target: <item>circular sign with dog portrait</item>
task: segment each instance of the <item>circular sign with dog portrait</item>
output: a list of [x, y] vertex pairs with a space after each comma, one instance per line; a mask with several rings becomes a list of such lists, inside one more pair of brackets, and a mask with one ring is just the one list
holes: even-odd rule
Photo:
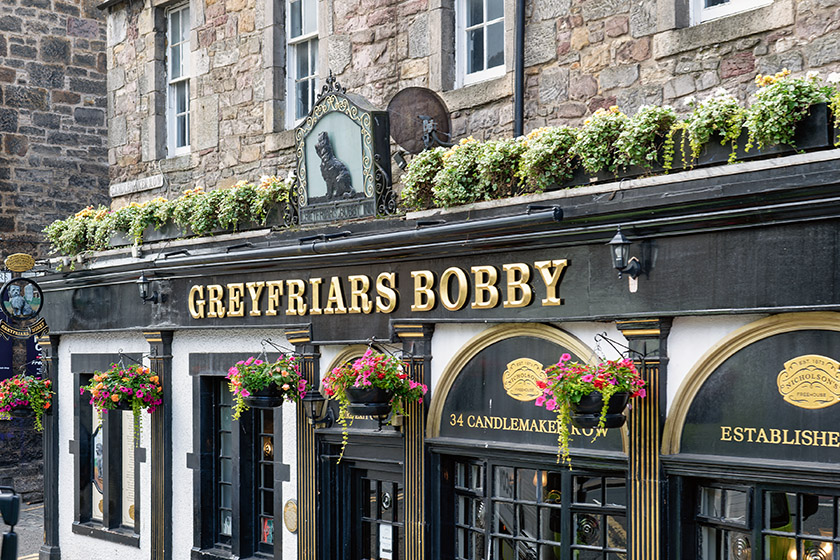
[[16, 278], [6, 283], [0, 291], [0, 303], [3, 312], [11, 321], [25, 321], [38, 315], [41, 309], [43, 300], [43, 295], [39, 286], [33, 281], [26, 278]]

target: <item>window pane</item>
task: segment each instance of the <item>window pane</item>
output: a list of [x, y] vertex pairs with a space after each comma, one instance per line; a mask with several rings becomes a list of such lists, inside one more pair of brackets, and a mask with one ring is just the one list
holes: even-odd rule
[[296, 62], [295, 75], [295, 79], [300, 79], [308, 76], [309, 62], [309, 46], [308, 42], [303, 43], [295, 46], [295, 56]]
[[308, 42], [311, 46], [310, 57], [310, 68], [309, 75], [313, 76], [317, 75], [318, 48], [318, 39], [313, 39]]
[[724, 543], [724, 535], [722, 530], [717, 528], [704, 526], [701, 529], [699, 537], [700, 560], [722, 560], [726, 557], [723, 555]]
[[227, 508], [231, 508], [231, 487], [227, 485], [220, 485], [220, 507]]
[[472, 532], [470, 536], [470, 549], [467, 558], [478, 560], [483, 560], [485, 557], [485, 539], [483, 534]]
[[542, 501], [546, 503], [557, 504], [561, 504], [561, 477], [560, 473], [548, 472], [544, 472], [542, 492]]
[[626, 507], [627, 502], [626, 479], [622, 478], [605, 478], [604, 480], [606, 487], [606, 505], [613, 506]]
[[466, 0], [467, 6], [467, 19], [466, 24], [468, 27], [485, 22], [483, 15], [484, 10], [483, 5], [484, 0]]
[[540, 525], [541, 529], [540, 536], [542, 540], [554, 541], [559, 542], [562, 530], [561, 508], [540, 508]]
[[309, 91], [310, 83], [307, 79], [296, 84], [296, 120], [305, 117], [309, 111]]
[[747, 521], [747, 496], [746, 492], [730, 490], [726, 490], [725, 512], [723, 518], [728, 521], [741, 523], [745, 525]]
[[594, 546], [601, 546], [603, 542], [601, 535], [602, 534], [601, 521], [601, 516], [598, 516], [586, 513], [575, 513], [574, 518], [575, 544]]
[[470, 487], [480, 492], [483, 488], [483, 475], [484, 469], [483, 465], [477, 465], [473, 464], [469, 466], [470, 470]]
[[290, 13], [291, 36], [292, 38], [300, 36], [302, 33], [302, 21], [301, 4], [302, 0], [298, 0], [290, 2]]
[[787, 537], [765, 536], [764, 555], [765, 560], [796, 560], [797, 556], [795, 539]]
[[832, 543], [828, 542], [823, 542], [806, 540], [800, 542], [800, 553], [799, 558], [806, 560], [828, 560], [833, 558], [833, 553], [834, 547]]
[[133, 430], [134, 424], [133, 417], [133, 413], [128, 411], [122, 411], [120, 415], [122, 426], [122, 479], [121, 483], [122, 495], [122, 512], [121, 521], [122, 525], [129, 527], [133, 529], [135, 525], [134, 515], [135, 507], [135, 484], [134, 435]]
[[175, 11], [170, 14], [170, 38], [169, 36], [170, 45], [176, 45], [181, 42], [181, 25], [180, 21], [181, 13], [180, 11]]
[[504, 503], [496, 503], [494, 506], [494, 520], [492, 528], [493, 532], [505, 534], [513, 534], [515, 530], [514, 504]]
[[180, 40], [179, 42], [188, 42], [189, 38], [190, 22], [190, 13], [189, 8], [186, 8], [180, 12], [181, 27]]
[[[92, 441], [93, 467], [93, 476], [96, 482], [91, 485], [91, 519], [101, 521], [103, 518], [103, 495], [100, 489], [104, 489], [105, 481], [104, 474], [105, 470], [104, 459], [104, 439], [103, 430], [99, 429]], [[92, 428], [95, 433], [102, 420], [100, 415], [95, 408], [91, 407], [92, 417]]]
[[178, 114], [182, 114], [186, 112], [188, 108], [188, 82], [180, 82], [174, 85], [175, 89], [176, 111]]
[[522, 501], [535, 502], [537, 498], [537, 471], [529, 469], [519, 469], [517, 472], [517, 478], [518, 482], [517, 487], [517, 499]]
[[460, 462], [456, 464], [455, 485], [461, 487], [469, 487], [469, 484], [467, 480], [467, 474], [469, 465]]
[[188, 137], [188, 120], [186, 115], [177, 117], [177, 124], [176, 122], [177, 130], [176, 147], [184, 147], [189, 144]]
[[507, 467], [496, 467], [495, 472], [495, 487], [494, 496], [495, 498], [514, 499], [514, 469]]
[[607, 547], [613, 549], [626, 549], [627, 545], [627, 525], [625, 516], [607, 516], [607, 523], [606, 527], [607, 533]]
[[765, 513], [765, 528], [776, 531], [793, 533], [795, 529], [796, 507], [796, 494], [777, 492], [769, 492], [766, 494]]
[[487, 68], [493, 68], [504, 64], [504, 29], [503, 22], [498, 22], [487, 27]]
[[802, 525], [801, 532], [806, 535], [828, 537], [833, 537], [833, 514], [834, 498], [829, 496], [820, 496], [812, 494], [800, 494], [801, 505]]
[[484, 28], [479, 28], [467, 33], [467, 73], [474, 73], [484, 69]]
[[752, 547], [749, 535], [733, 531], [728, 531], [726, 537], [726, 545], [728, 552], [728, 557], [734, 560], [747, 560], [751, 558], [752, 554]]
[[517, 527], [519, 536], [525, 536], [534, 540], [538, 538], [537, 506], [528, 505], [518, 505], [518, 525]]
[[304, 12], [303, 16], [304, 24], [304, 33], [314, 33], [317, 29], [317, 0], [303, 0], [304, 4]]
[[487, 16], [486, 21], [491, 21], [498, 18], [502, 18], [504, 15], [504, 0], [487, 0]]
[[181, 50], [180, 46], [175, 46], [170, 49], [170, 81], [178, 78], [182, 76], [181, 69]]
[[602, 505], [602, 479], [598, 477], [591, 478], [578, 476], [574, 478], [575, 495], [574, 498], [575, 503], [587, 504]]
[[704, 0], [704, 7], [707, 8], [711, 7], [725, 4], [729, 3], [730, 0]]
[[229, 512], [224, 512], [221, 514], [219, 531], [221, 535], [229, 537], [232, 536], [232, 514]]
[[575, 550], [574, 556], [575, 560], [603, 560], [603, 553], [599, 551], [587, 550]]
[[722, 516], [722, 510], [723, 490], [718, 488], [711, 488], [703, 487], [701, 489], [700, 510], [700, 514], [705, 516], [719, 518]]

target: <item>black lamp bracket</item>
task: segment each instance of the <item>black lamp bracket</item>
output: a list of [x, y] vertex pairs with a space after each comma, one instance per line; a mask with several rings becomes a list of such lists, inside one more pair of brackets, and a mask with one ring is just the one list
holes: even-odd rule
[[623, 357], [638, 360], [642, 362], [652, 355], [644, 354], [608, 337], [606, 331], [595, 335], [594, 339], [596, 344], [595, 348], [595, 352], [600, 358], [604, 358], [600, 346], [601, 341], [603, 341], [610, 345], [613, 349]]

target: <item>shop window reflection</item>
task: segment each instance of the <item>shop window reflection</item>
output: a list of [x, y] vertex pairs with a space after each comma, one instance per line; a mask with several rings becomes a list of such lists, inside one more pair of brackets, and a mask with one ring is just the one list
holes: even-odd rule
[[[561, 558], [609, 560], [626, 560], [626, 484], [624, 478], [596, 476], [575, 476], [568, 470], [555, 471], [490, 464], [478, 461], [458, 461], [453, 459], [450, 464], [454, 474], [454, 557], [458, 560], [557, 560]], [[571, 509], [568, 544], [563, 545], [563, 508]], [[565, 480], [577, 490], [564, 498], [562, 488]], [[483, 491], [488, 485], [492, 492]], [[448, 476], [445, 468], [443, 478]]]
[[[732, 487], [707, 485], [698, 487], [696, 516], [698, 557], [702, 560], [836, 560], [840, 536], [838, 532], [838, 496], [781, 490], [771, 490], [758, 487]], [[750, 513], [753, 493], [760, 497], [761, 514], [755, 524], [751, 519]], [[760, 550], [756, 550], [755, 542], [761, 543]]]

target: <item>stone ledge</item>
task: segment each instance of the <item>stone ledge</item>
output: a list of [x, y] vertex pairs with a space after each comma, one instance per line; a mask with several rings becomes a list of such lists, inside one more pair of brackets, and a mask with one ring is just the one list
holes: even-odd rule
[[450, 91], [439, 92], [447, 107], [450, 112], [476, 107], [511, 96], [513, 92], [512, 82], [513, 72], [508, 72], [504, 76], [458, 88]]
[[120, 183], [112, 184], [109, 188], [109, 193], [112, 198], [152, 190], [164, 186], [164, 175], [155, 175], [153, 176], [140, 178]]
[[654, 36], [653, 43], [654, 58], [658, 59], [691, 50], [733, 40], [787, 26], [793, 24], [795, 7], [793, 0], [775, 0], [771, 5], [717, 19], [686, 28], [665, 31]]
[[295, 132], [294, 129], [268, 134], [265, 137], [265, 152], [274, 152], [286, 149], [292, 149], [295, 145]]

